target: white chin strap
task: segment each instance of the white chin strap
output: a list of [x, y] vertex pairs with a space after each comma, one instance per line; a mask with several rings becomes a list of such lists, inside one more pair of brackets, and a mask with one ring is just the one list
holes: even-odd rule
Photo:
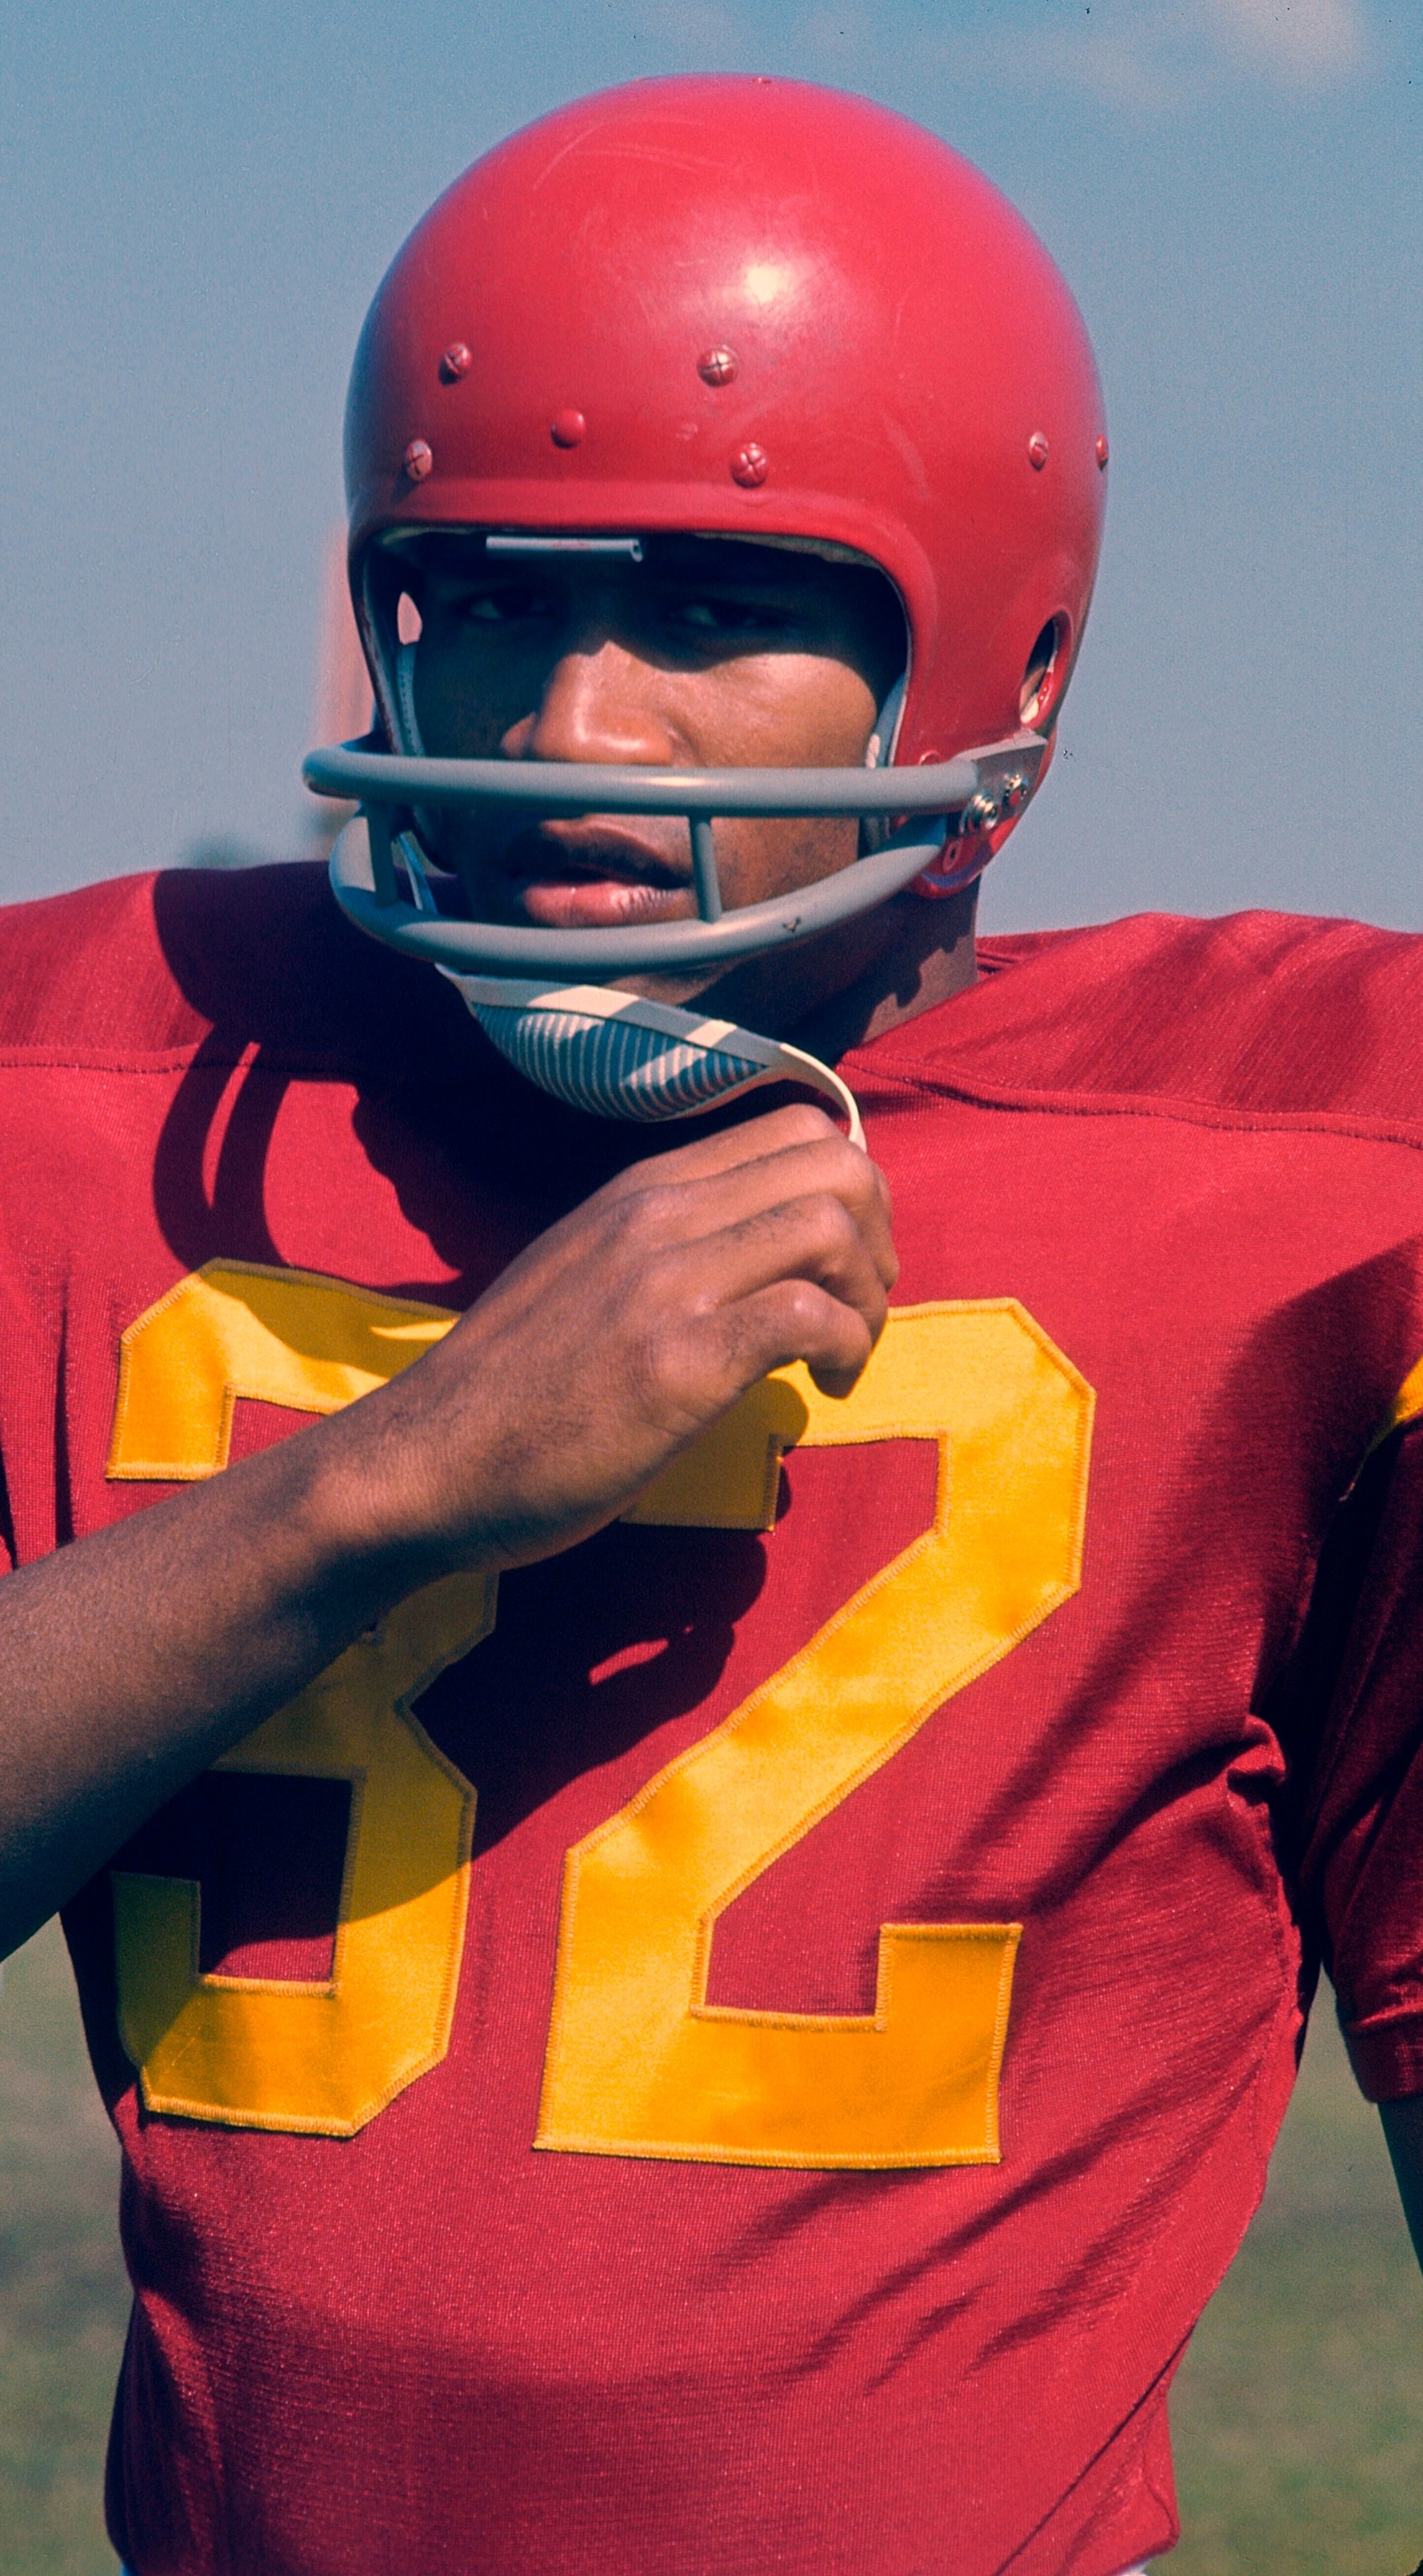
[[654, 1002], [612, 988], [461, 975], [442, 968], [494, 1045], [521, 1074], [566, 1104], [596, 1116], [652, 1123], [694, 1116], [770, 1083], [789, 1082], [818, 1091], [845, 1117], [852, 1143], [864, 1147], [863, 1129], [854, 1096], [837, 1073], [801, 1049], [768, 1039], [727, 1022]]
[[[811, 1054], [729, 1023], [605, 987], [468, 975], [441, 968], [493, 1044], [520, 1074], [565, 1104], [595, 1116], [650, 1123], [696, 1116], [770, 1083], [790, 1083], [817, 1091], [846, 1119], [851, 1143], [864, 1148], [864, 1133], [855, 1097], [838, 1074]], [[405, 749], [419, 757], [422, 747], [414, 701], [415, 646], [409, 643], [398, 650], [395, 678]], [[903, 682], [898, 682], [880, 714], [865, 766], [877, 767], [891, 750], [903, 702]], [[418, 863], [406, 845], [407, 866], [417, 874]]]

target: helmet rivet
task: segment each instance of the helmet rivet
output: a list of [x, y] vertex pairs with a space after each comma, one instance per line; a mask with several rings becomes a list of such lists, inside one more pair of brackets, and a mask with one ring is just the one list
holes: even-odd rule
[[1103, 470], [1107, 467], [1109, 460], [1109, 444], [1105, 434], [1098, 434], [1095, 443], [1095, 454], [1099, 470]]
[[1016, 813], [1026, 800], [1028, 793], [1028, 780], [1023, 773], [1013, 773], [1002, 781], [999, 791], [1002, 811], [1008, 814]]
[[697, 360], [697, 373], [708, 386], [719, 386], [733, 382], [739, 371], [739, 362], [734, 351], [724, 345], [705, 350]]
[[570, 449], [578, 445], [585, 436], [587, 426], [585, 417], [576, 407], [559, 410], [550, 423], [550, 435], [554, 443], [561, 448]]
[[402, 461], [405, 474], [413, 482], [420, 482], [429, 476], [434, 462], [432, 449], [424, 439], [417, 437], [409, 442], [404, 452]]
[[447, 346], [440, 359], [439, 372], [442, 381], [450, 385], [459, 380], [469, 369], [472, 363], [472, 354], [467, 344], [456, 340]]
[[971, 833], [988, 831], [998, 822], [1000, 814], [999, 804], [990, 796], [979, 790], [966, 804], [961, 817], [961, 830]]
[[1035, 471], [1041, 471], [1046, 465], [1049, 455], [1049, 442], [1044, 432], [1036, 431], [1030, 435], [1027, 444], [1027, 451], [1030, 462]]
[[769, 472], [770, 461], [767, 453], [759, 443], [753, 441], [746, 444], [735, 452], [730, 461], [730, 471], [734, 480], [743, 487], [754, 488], [764, 483]]

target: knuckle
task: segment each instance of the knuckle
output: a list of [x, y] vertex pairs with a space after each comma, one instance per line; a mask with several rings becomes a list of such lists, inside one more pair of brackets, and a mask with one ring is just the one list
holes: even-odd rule
[[860, 1234], [854, 1216], [839, 1195], [828, 1189], [815, 1194], [806, 1204], [818, 1237], [827, 1250], [841, 1252], [859, 1246]]
[[797, 1102], [779, 1114], [785, 1125], [783, 1131], [787, 1143], [792, 1146], [817, 1144], [826, 1140], [840, 1141], [839, 1132], [830, 1116], [823, 1110], [809, 1103]]
[[637, 1259], [660, 1246], [671, 1230], [676, 1191], [663, 1181], [646, 1181], [638, 1189], [628, 1191], [611, 1204], [609, 1214], [613, 1238], [619, 1249]]
[[881, 1203], [874, 1172], [862, 1150], [837, 1133], [827, 1140], [823, 1150], [825, 1167], [830, 1183], [847, 1203], [867, 1213], [878, 1208]]
[[680, 1428], [682, 1417], [692, 1409], [688, 1349], [683, 1336], [664, 1327], [640, 1335], [630, 1356], [629, 1374], [637, 1407], [645, 1416], [661, 1424]]
[[826, 1304], [825, 1293], [807, 1280], [794, 1280], [787, 1283], [784, 1298], [784, 1322], [798, 1340], [817, 1338], [824, 1324]]

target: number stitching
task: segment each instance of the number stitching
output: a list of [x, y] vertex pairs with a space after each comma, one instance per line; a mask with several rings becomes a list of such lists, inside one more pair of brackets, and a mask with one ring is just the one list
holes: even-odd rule
[[[352, 1793], [331, 1977], [323, 1981], [233, 1977], [199, 1970], [201, 1885], [149, 1872], [113, 1871], [118, 2025], [149, 2111], [234, 2126], [349, 2137], [447, 2053], [465, 1934], [475, 1791], [422, 1728], [411, 1705], [444, 1667], [469, 1652], [494, 1625], [497, 1579], [456, 1574], [413, 1595], [215, 1766], [219, 1771], [349, 1779]], [[451, 1313], [307, 1273], [218, 1260], [182, 1280], [123, 1333], [109, 1476], [184, 1482], [220, 1472], [227, 1459], [237, 1396], [318, 1412], [331, 1411], [404, 1367], [457, 1320]]]
[[464, 1944], [475, 1792], [415, 1719], [410, 1705], [446, 1666], [471, 1650], [494, 1625], [494, 1579], [454, 1575], [414, 1596], [215, 1767], [221, 1772], [350, 1779], [353, 1792], [331, 1978], [321, 1981], [235, 1977], [198, 1970], [201, 1888], [192, 1880], [113, 1872], [120, 2031], [150, 2111], [230, 2125], [349, 2137], [447, 2053]]
[[[241, 1397], [320, 1414], [334, 1412], [406, 1367], [459, 1319], [447, 1309], [358, 1287], [315, 1273], [221, 1258], [185, 1275], [122, 1332], [114, 1420], [106, 1472], [107, 1481], [201, 1481], [228, 1464], [234, 1404]], [[341, 1339], [359, 1348], [363, 1328], [373, 1347], [360, 1360], [303, 1348], [315, 1335], [300, 1330], [301, 1309], [320, 1305]], [[190, 1402], [197, 1374], [200, 1411]]]
[[[1015, 1300], [895, 1309], [859, 1390], [835, 1408], [800, 1370], [788, 1373], [804, 1403], [811, 1446], [937, 1435], [941, 1460], [934, 1523], [833, 1615], [799, 1654], [568, 1853], [538, 2145], [568, 2151], [829, 2168], [989, 2161], [998, 2155], [996, 2095], [1017, 1926], [882, 1925], [876, 2012], [868, 2017], [755, 2013], [705, 2002], [715, 1922], [737, 1896], [899, 1750], [932, 1713], [1005, 1655], [1079, 1586], [1093, 1392]], [[906, 1978], [939, 1985], [939, 2018], [974, 2034], [960, 2074], [901, 2034], [889, 2045], [894, 1990]], [[981, 1593], [978, 1643], [971, 1614], [954, 1645], [955, 1603], [927, 1596], [925, 1569]], [[864, 1740], [826, 1754], [819, 1794], [805, 1794], [806, 1742], [844, 1722]], [[918, 1662], [885, 1616], [886, 1605], [916, 1612], [930, 1645]], [[781, 1770], [794, 1796], [769, 1832], [766, 1787]], [[917, 1397], [908, 1407], [883, 1398], [918, 1375]], [[860, 2061], [876, 2037], [885, 2040], [876, 2079]], [[996, 1381], [974, 1388], [973, 1361], [995, 1363]], [[740, 1740], [760, 1731], [759, 1764], [741, 1757]], [[980, 1456], [961, 1428], [977, 1404]], [[748, 1402], [747, 1442], [756, 1440], [759, 1390]], [[846, 1646], [864, 1643], [869, 1667], [856, 1672]], [[965, 1472], [952, 1491], [948, 1461], [957, 1446]], [[960, 1377], [949, 1404], [931, 1381]], [[736, 1867], [724, 1847], [740, 1833], [745, 1848]], [[1001, 1566], [985, 1554], [985, 1531], [996, 1535]]]
[[[715, 1924], [731, 1903], [900, 1751], [931, 1715], [1036, 1628], [1079, 1584], [1093, 1392], [1015, 1299], [900, 1307], [851, 1399], [833, 1405], [800, 1369], [776, 1373], [651, 1485], [626, 1517], [645, 1524], [764, 1528], [771, 1518], [782, 1450], [933, 1437], [940, 1452], [933, 1522], [826, 1621], [797, 1655], [568, 1853], [536, 2146], [557, 2151], [834, 2168], [985, 2162], [998, 2156], [997, 2098], [1019, 1925], [900, 1923], [880, 1926], [873, 2014], [801, 2014], [707, 2002]], [[413, 1597], [216, 1767], [350, 1779], [353, 1800], [331, 1977], [322, 1983], [200, 1974], [198, 1888], [194, 1882], [115, 1871], [120, 2025], [150, 2109], [239, 2125], [349, 2136], [446, 2053], [462, 1954], [475, 1793], [412, 1715], [421, 1688], [493, 1627], [497, 1584], [456, 1576]], [[109, 1475], [168, 1480], [210, 1475], [225, 1465], [237, 1396], [330, 1412], [395, 1373], [455, 1323], [451, 1313], [314, 1274], [219, 1260], [181, 1281], [124, 1333]], [[442, 1893], [386, 1993], [424, 1994], [418, 2043], [393, 2044], [372, 1970], [360, 2045], [351, 2045], [353, 1969], [362, 1859], [401, 1759], [427, 1797], [426, 1879]], [[759, 1819], [721, 1852], [705, 1791], [733, 1755], [722, 1802]], [[397, 1904], [374, 1909], [389, 1971], [415, 1918]], [[628, 1952], [662, 1940], [650, 1988], [629, 1975]], [[814, 1779], [818, 1739], [839, 1726], [846, 1740]], [[269, 2016], [302, 2017], [311, 2025], [300, 2045]], [[935, 2035], [928, 2052], [903, 2040], [914, 2024]], [[667, 1813], [680, 1797], [687, 1813], [668, 1841]], [[660, 2118], [635, 2118], [639, 2085]], [[421, 1631], [434, 1657], [409, 1659]]]

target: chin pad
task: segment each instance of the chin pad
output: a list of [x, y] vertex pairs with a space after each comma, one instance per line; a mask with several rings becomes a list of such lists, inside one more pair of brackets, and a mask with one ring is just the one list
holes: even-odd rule
[[523, 1076], [568, 1105], [598, 1117], [654, 1122], [697, 1115], [758, 1087], [783, 1081], [811, 1088], [833, 1103], [848, 1122], [851, 1141], [863, 1146], [863, 1133], [855, 1098], [835, 1071], [800, 1049], [758, 1036], [727, 1021], [704, 1017], [610, 988], [461, 975], [442, 968], [496, 1048]]

